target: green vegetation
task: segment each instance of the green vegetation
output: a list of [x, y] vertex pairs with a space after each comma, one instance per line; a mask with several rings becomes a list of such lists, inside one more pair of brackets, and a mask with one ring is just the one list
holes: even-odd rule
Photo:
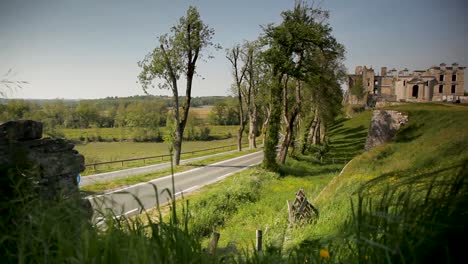
[[[291, 257], [304, 256], [312, 262], [317, 261], [320, 249], [325, 250], [330, 256], [328, 262], [365, 263], [401, 262], [423, 263], [428, 261], [449, 262], [463, 256], [461, 245], [457, 244], [456, 237], [465, 235], [464, 223], [468, 220], [466, 215], [468, 187], [467, 179], [468, 137], [464, 129], [468, 124], [467, 120], [468, 108], [428, 104], [409, 104], [392, 108], [409, 113], [410, 122], [398, 133], [394, 142], [383, 145], [361, 155], [371, 114], [364, 112], [349, 120], [338, 120], [330, 129], [330, 151], [326, 154], [322, 164], [314, 156], [299, 156], [297, 160], [290, 159], [278, 174], [267, 172], [260, 168], [248, 170], [230, 177], [223, 182], [206, 188], [204, 192], [189, 196], [192, 211], [189, 228], [194, 235], [205, 239], [204, 246], [208, 244], [208, 236], [213, 229], [221, 233], [220, 245], [230, 252], [239, 252], [243, 249], [251, 248], [254, 242], [256, 229], [261, 229], [268, 249], [265, 259], [275, 256], [278, 263], [280, 258], [287, 262], [296, 263]], [[321, 212], [317, 223], [288, 227], [286, 200], [292, 200], [298, 188], [304, 188], [306, 195]], [[355, 159], [338, 175], [346, 160], [358, 155]]]
[[[206, 187], [206, 191], [190, 196], [189, 201], [183, 201], [184, 208], [169, 214], [167, 222], [156, 212], [156, 216], [146, 216], [146, 220], [108, 217], [104, 226], [99, 227], [89, 223], [86, 212], [73, 197], [63, 200], [46, 201], [36, 198], [25, 177], [35, 177], [30, 171], [19, 168], [2, 168], [2, 172], [12, 177], [2, 177], [2, 185], [8, 198], [1, 208], [3, 217], [0, 222], [2, 234], [0, 253], [6, 262], [46, 262], [50, 263], [77, 262], [151, 263], [155, 262], [174, 263], [370, 263], [404, 262], [419, 263], [435, 262], [440, 263], [454, 262], [464, 256], [464, 246], [458, 238], [467, 235], [464, 225], [467, 221], [467, 186], [468, 136], [465, 131], [468, 108], [437, 105], [422, 105], [410, 104], [394, 108], [409, 113], [409, 123], [398, 133], [394, 142], [382, 145], [366, 153], [361, 153], [371, 112], [364, 112], [349, 120], [340, 119], [330, 127], [329, 149], [319, 162], [313, 153], [288, 160], [278, 173], [267, 172], [260, 168], [250, 169], [228, 178], [221, 183]], [[287, 226], [286, 199], [292, 200], [298, 188], [304, 188], [306, 195], [321, 212], [318, 221], [310, 224]], [[214, 228], [221, 234], [220, 248], [214, 256], [201, 249], [207, 244], [207, 237]], [[263, 229], [266, 248], [261, 255], [251, 251], [255, 229]], [[339, 176], [339, 172], [348, 159], [357, 155]]]
[[362, 77], [357, 77], [349, 88], [349, 90], [351, 94], [356, 96], [358, 99], [362, 99], [364, 97], [365, 93], [364, 87], [363, 85], [363, 81]]
[[[144, 130], [140, 128], [124, 127], [121, 128], [98, 128], [76, 129], [63, 129], [59, 130], [63, 135], [66, 138], [71, 140], [87, 142], [107, 142], [130, 141], [142, 142], [151, 140], [138, 139], [138, 132], [144, 132]], [[214, 125], [206, 126], [195, 126], [189, 123], [187, 130], [193, 126], [194, 134], [199, 133], [201, 129], [205, 127], [209, 129], [209, 136], [206, 140], [230, 138], [236, 131], [236, 126], [212, 126]], [[162, 127], [157, 130], [159, 134], [159, 139], [152, 141], [161, 142], [163, 136], [168, 134], [168, 127]]]
[[193, 234], [202, 237], [209, 235], [211, 230], [218, 230], [221, 234], [220, 246], [236, 245], [239, 249], [250, 248], [255, 237], [255, 229], [264, 230], [264, 239], [267, 244], [276, 248], [284, 247], [289, 249], [297, 245], [306, 238], [302, 228], [288, 229], [286, 200], [293, 200], [296, 192], [302, 187], [310, 200], [316, 197], [332, 178], [339, 174], [344, 165], [355, 156], [363, 152], [366, 135], [371, 116], [371, 112], [366, 112], [350, 120], [340, 119], [330, 129], [330, 151], [323, 156], [321, 161], [312, 154], [308, 156], [301, 156], [296, 159], [290, 159], [286, 164], [280, 168], [280, 173], [271, 173], [259, 168], [247, 170], [230, 177], [221, 183], [206, 187], [203, 193], [193, 195], [189, 199], [193, 210], [190, 225]]
[[[84, 155], [86, 164], [120, 160], [152, 156], [167, 155], [169, 152], [167, 143], [139, 142], [92, 142], [94, 143], [80, 144], [75, 147], [80, 153]], [[235, 139], [231, 139], [210, 141], [209, 145], [201, 141], [188, 141], [184, 142], [185, 151], [181, 158], [185, 159], [192, 158], [233, 150], [234, 148]], [[118, 162], [109, 164], [99, 165], [92, 167], [88, 166], [86, 171], [81, 175], [85, 175], [104, 172], [154, 164], [169, 161], [167, 156], [162, 158], [155, 158], [143, 160], [127, 161], [123, 165]], [[218, 148], [218, 149], [196, 152], [202, 150], [213, 148]]]
[[[135, 96], [123, 98], [110, 98], [90, 100], [39, 100], [5, 99], [0, 103], [0, 122], [19, 119], [31, 119], [43, 122], [45, 132], [51, 136], [64, 136], [60, 130], [66, 130], [75, 128], [85, 129], [84, 138], [88, 134], [90, 138], [95, 137], [92, 141], [98, 141], [95, 128], [119, 128], [120, 131], [113, 133], [112, 137], [106, 137], [106, 133], [101, 134], [102, 140], [112, 140], [131, 139], [135, 130], [152, 130], [155, 134], [159, 129], [164, 130], [169, 110], [171, 106], [169, 98], [164, 96]], [[210, 125], [208, 117], [213, 104], [231, 99], [227, 97], [197, 97], [192, 99], [189, 123], [198, 126]], [[73, 139], [78, 140], [80, 135], [76, 135]]]

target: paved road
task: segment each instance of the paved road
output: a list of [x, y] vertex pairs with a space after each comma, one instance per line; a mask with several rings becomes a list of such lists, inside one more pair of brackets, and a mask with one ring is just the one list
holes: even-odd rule
[[[96, 183], [106, 181], [129, 177], [129, 176], [146, 174], [158, 171], [165, 169], [170, 168], [170, 162], [165, 163], [157, 164], [140, 167], [126, 169], [115, 171], [97, 174], [85, 176], [81, 177], [80, 187], [82, 187]], [[198, 157], [184, 160], [181, 160], [181, 164], [185, 164], [191, 162], [203, 160], [211, 157], [223, 155], [237, 151], [235, 150], [232, 151], [224, 152], [215, 154]]]
[[[110, 210], [117, 216], [124, 215], [133, 215], [138, 213], [142, 208], [146, 209], [150, 209], [156, 206], [156, 194], [155, 188], [156, 186], [159, 194], [159, 204], [167, 203], [169, 197], [166, 192], [161, 192], [166, 188], [172, 189], [171, 180], [171, 176], [166, 176], [144, 183], [142, 183], [104, 194], [95, 196], [89, 196], [88, 198], [95, 209], [103, 211]], [[176, 195], [180, 195], [183, 193], [188, 193], [207, 185], [223, 179], [227, 176], [258, 164], [263, 160], [263, 150], [253, 153], [209, 165], [183, 172], [174, 174]], [[136, 201], [135, 196], [140, 200], [141, 205]]]

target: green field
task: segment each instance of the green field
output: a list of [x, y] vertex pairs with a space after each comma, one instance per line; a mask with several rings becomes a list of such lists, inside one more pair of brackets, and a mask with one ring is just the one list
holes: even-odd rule
[[[92, 138], [92, 141], [98, 141], [96, 140], [99, 136], [103, 141], [127, 141], [132, 139], [139, 128], [124, 127], [120, 128], [96, 128], [74, 129], [70, 129], [68, 128], [59, 130], [64, 134], [65, 138], [78, 141], [84, 141], [88, 138]], [[216, 126], [210, 125], [205, 127], [210, 128], [210, 136], [216, 139], [223, 139], [231, 137], [235, 137], [237, 132], [238, 126]], [[168, 131], [167, 127], [161, 127], [160, 131], [162, 135], [166, 135]], [[184, 134], [187, 135], [188, 125]], [[200, 129], [200, 127], [195, 127], [195, 129]]]
[[[85, 164], [136, 158], [169, 154], [169, 147], [167, 143], [163, 142], [91, 142], [89, 143], [76, 145], [75, 149], [85, 156]], [[235, 143], [238, 141], [234, 138], [228, 138], [230, 139], [206, 141], [184, 141], [182, 147], [182, 153], [188, 153], [182, 155], [182, 159], [190, 158], [212, 154], [236, 149]], [[158, 158], [125, 162], [123, 166], [119, 163], [100, 165], [94, 167], [87, 167], [87, 169], [82, 175], [86, 175], [103, 172], [152, 164], [169, 161], [168, 157]], [[218, 149], [192, 153], [189, 152], [208, 149], [217, 148]], [[246, 139], [242, 142], [246, 144]]]

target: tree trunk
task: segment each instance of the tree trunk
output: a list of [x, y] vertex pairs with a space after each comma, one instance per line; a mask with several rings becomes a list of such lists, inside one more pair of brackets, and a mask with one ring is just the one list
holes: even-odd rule
[[278, 171], [278, 165], [276, 161], [276, 149], [278, 142], [278, 137], [280, 129], [281, 123], [281, 113], [282, 83], [282, 76], [277, 76], [278, 79], [275, 82], [270, 91], [271, 93], [271, 104], [270, 115], [268, 124], [266, 132], [266, 137], [264, 145], [264, 152], [263, 167], [268, 170], [273, 171]]
[[262, 145], [265, 146], [265, 142], [267, 133], [267, 130], [270, 118], [271, 112], [271, 107], [267, 106], [266, 108], [267, 118], [266, 116], [264, 123], [263, 121], [261, 132], [262, 130]]
[[179, 126], [177, 126], [176, 129], [174, 137], [173, 148], [174, 148], [173, 161], [176, 164], [174, 165], [179, 165], [180, 163], [181, 154], [182, 146], [182, 133]]
[[278, 155], [278, 159], [280, 164], [285, 164], [286, 158], [288, 151], [289, 145], [290, 147], [292, 137], [294, 122], [294, 120], [290, 120], [293, 122], [287, 125], [284, 140], [282, 143], [279, 154]]
[[249, 114], [249, 147], [250, 149], [257, 148], [256, 142], [257, 126], [257, 108], [255, 104], [253, 103], [251, 110]]
[[245, 128], [245, 126], [241, 124], [239, 127], [238, 131], [237, 140], [237, 147], [238, 151], [242, 151], [242, 138], [243, 132]]
[[280, 164], [285, 164], [286, 159], [288, 152], [288, 150], [292, 140], [294, 129], [295, 119], [299, 113], [300, 107], [300, 83], [298, 80], [295, 90], [295, 99], [294, 106], [290, 113], [288, 113], [287, 100], [288, 102], [288, 95], [287, 90], [288, 92], [287, 81], [284, 88], [283, 99], [284, 116], [286, 125], [286, 131], [285, 136], [278, 155], [278, 159]]
[[320, 127], [321, 121], [319, 118], [318, 120], [314, 130], [313, 143], [315, 145], [321, 144], [320, 143]]
[[326, 128], [323, 122], [321, 122], [320, 127], [320, 142], [324, 142], [325, 140], [326, 132]]
[[303, 146], [302, 153], [303, 154], [304, 154], [306, 149], [314, 142], [313, 139], [314, 139], [315, 131], [318, 121], [318, 110], [317, 108], [315, 109], [314, 118], [310, 124], [308, 133], [307, 138]]

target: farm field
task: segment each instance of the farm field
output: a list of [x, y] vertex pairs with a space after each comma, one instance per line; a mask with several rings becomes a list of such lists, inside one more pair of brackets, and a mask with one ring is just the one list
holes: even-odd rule
[[[67, 128], [59, 130], [64, 134], [65, 138], [72, 140], [79, 141], [84, 141], [87, 139], [93, 139], [90, 141], [97, 141], [98, 136], [104, 141], [121, 141], [132, 140], [135, 133], [140, 128], [122, 127], [120, 128], [96, 128], [74, 129]], [[235, 136], [237, 132], [238, 126], [216, 126], [211, 125], [207, 126], [202, 126], [210, 129], [210, 136], [216, 139], [223, 139]], [[159, 131], [164, 137], [168, 132], [167, 127], [161, 127]], [[200, 127], [193, 127], [196, 129], [200, 129]], [[185, 129], [188, 130], [189, 126]], [[184, 135], [188, 134], [186, 132]]]
[[[85, 164], [86, 164], [136, 158], [169, 154], [169, 145], [164, 142], [92, 142], [83, 144], [77, 144], [75, 149], [85, 156]], [[187, 154], [182, 154], [182, 159], [190, 158], [212, 154], [236, 149], [236, 138], [229, 138], [229, 139], [206, 141], [184, 141], [182, 147], [182, 152]], [[169, 161], [167, 156], [164, 160], [160, 158], [125, 162], [123, 167], [121, 163], [101, 165], [96, 166], [96, 171], [91, 167], [87, 167], [87, 170], [82, 174], [83, 176], [91, 174], [98, 173], [127, 168], [159, 163]], [[190, 152], [213, 148], [218, 148], [218, 149], [192, 153], [187, 153]], [[242, 143], [247, 143], [246, 138]]]

